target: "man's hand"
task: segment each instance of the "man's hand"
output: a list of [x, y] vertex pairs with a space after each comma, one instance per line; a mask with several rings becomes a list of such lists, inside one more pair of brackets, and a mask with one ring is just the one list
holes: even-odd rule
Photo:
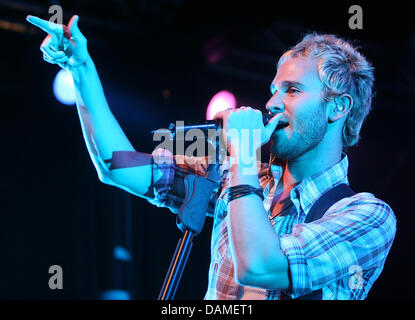
[[89, 56], [87, 48], [87, 41], [85, 37], [79, 30], [78, 25], [79, 16], [76, 15], [71, 18], [67, 26], [54, 23], [29, 15], [26, 19], [27, 21], [43, 30], [48, 34], [42, 43], [40, 48], [43, 53], [44, 60], [53, 64], [57, 64], [63, 68], [69, 70], [85, 62]]
[[214, 118], [217, 119], [222, 119], [224, 140], [231, 155], [237, 155], [251, 151], [255, 153], [257, 149], [269, 141], [273, 133], [277, 126], [278, 122], [282, 115], [282, 113], [276, 115], [264, 126], [261, 111], [248, 107], [239, 107], [241, 108], [223, 111], [216, 114]]

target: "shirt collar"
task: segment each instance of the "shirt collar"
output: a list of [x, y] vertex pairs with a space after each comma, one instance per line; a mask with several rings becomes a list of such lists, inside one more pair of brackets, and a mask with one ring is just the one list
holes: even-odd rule
[[[348, 170], [348, 158], [346, 154], [343, 154], [341, 161], [329, 168], [304, 179], [290, 191], [290, 198], [297, 208], [298, 212], [302, 212], [306, 215], [318, 198], [332, 187], [342, 183], [348, 184], [348, 180], [347, 176]], [[276, 185], [282, 175], [283, 170], [281, 166], [271, 164], [270, 167], [275, 185]]]

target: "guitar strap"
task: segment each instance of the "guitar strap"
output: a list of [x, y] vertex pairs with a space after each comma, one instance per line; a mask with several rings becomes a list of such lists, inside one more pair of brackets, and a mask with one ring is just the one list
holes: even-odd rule
[[[313, 205], [310, 209], [306, 216], [305, 223], [309, 223], [319, 219], [326, 213], [329, 208], [337, 202], [344, 198], [349, 197], [356, 193], [346, 184], [340, 184], [330, 189], [319, 198]], [[287, 295], [281, 292], [280, 296], [280, 300], [322, 300], [322, 289], [318, 289], [309, 294], [299, 297], [295, 299], [292, 299]]]

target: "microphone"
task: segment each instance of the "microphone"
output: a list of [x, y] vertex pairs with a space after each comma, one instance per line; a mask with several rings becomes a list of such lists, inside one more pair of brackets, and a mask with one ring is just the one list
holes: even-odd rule
[[[162, 129], [150, 131], [153, 134], [157, 133], [162, 134], [170, 134], [173, 140], [176, 138], [176, 133], [179, 132], [184, 135], [187, 131], [197, 129], [207, 132], [209, 130], [216, 130], [220, 127], [222, 123], [222, 119], [217, 119], [215, 120], [206, 120], [202, 123], [198, 122], [194, 122], [186, 125], [181, 120], [180, 125], [175, 125], [179, 122], [174, 123], [170, 123], [168, 130]], [[265, 126], [274, 115], [267, 113], [262, 113], [263, 122]], [[286, 127], [288, 123], [284, 122], [278, 122], [276, 130]]]
[[[206, 119], [204, 123], [197, 123], [180, 126], [175, 126], [177, 125], [171, 124], [175, 127], [171, 128], [169, 126], [169, 130], [174, 129], [172, 130], [186, 131], [194, 129], [207, 130], [212, 129], [217, 130], [222, 123], [222, 119], [218, 119], [216, 120], [207, 120]], [[268, 113], [263, 113], [262, 116], [264, 125], [265, 125], [269, 122], [268, 121], [274, 116]]]

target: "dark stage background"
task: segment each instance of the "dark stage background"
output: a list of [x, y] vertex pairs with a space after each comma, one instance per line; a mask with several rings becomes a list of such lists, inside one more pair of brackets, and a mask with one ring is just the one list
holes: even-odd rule
[[[62, 105], [54, 97], [51, 86], [59, 67], [44, 62], [39, 47], [45, 35], [24, 21], [27, 13], [49, 19], [48, 6], [59, 3], [63, 8], [65, 24], [74, 13], [80, 16], [79, 27], [88, 40], [89, 51], [96, 65], [112, 110], [137, 150], [151, 152], [154, 147], [150, 130], [165, 127], [176, 120], [203, 120], [208, 102], [217, 91], [224, 89], [234, 92], [240, 104], [262, 108], [269, 97], [269, 84], [273, 78], [278, 57], [310, 30], [334, 33], [355, 41], [376, 68], [376, 96], [373, 110], [363, 128], [360, 145], [350, 150], [350, 182], [355, 191], [370, 191], [392, 206], [398, 221], [397, 235], [383, 272], [371, 290], [368, 299], [406, 299], [414, 297], [412, 273], [414, 266], [411, 232], [414, 221], [412, 209], [414, 143], [415, 33], [410, 7], [396, 2], [335, 2], [286, 2], [276, 5], [249, 2], [160, 0], [146, 1], [0, 1], [0, 70], [2, 163], [0, 225], [0, 299], [101, 299], [103, 291], [110, 289], [126, 289], [133, 299], [156, 299], [180, 234], [175, 224], [175, 217], [168, 209], [154, 207], [145, 201], [115, 188], [100, 183], [86, 150], [75, 107]], [[196, 239], [176, 297], [180, 299], [202, 299], [206, 288], [212, 220], [208, 219], [202, 232]], [[347, 10], [354, 3], [363, 7], [363, 30], [351, 30], [348, 25], [350, 15]], [[51, 290], [48, 286], [50, 265], [60, 265], [63, 269], [63, 289]], [[113, 250], [115, 246], [129, 247], [132, 261], [114, 260]]]

